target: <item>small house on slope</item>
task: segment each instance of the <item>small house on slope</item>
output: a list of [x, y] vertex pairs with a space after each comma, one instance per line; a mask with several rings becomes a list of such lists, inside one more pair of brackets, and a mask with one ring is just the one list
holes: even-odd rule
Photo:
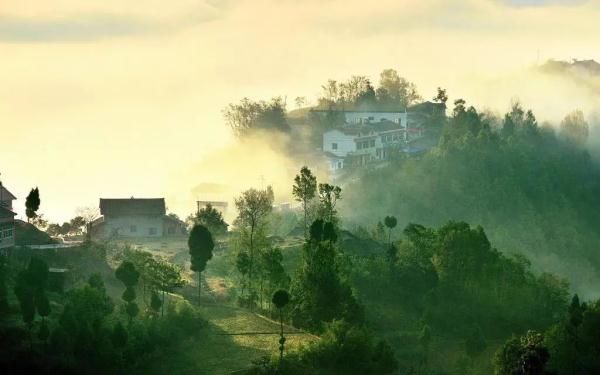
[[94, 222], [92, 231], [94, 235], [106, 238], [156, 238], [174, 236], [181, 236], [186, 234], [186, 230], [185, 223], [172, 216], [166, 215], [166, 206], [164, 198], [140, 199], [134, 197], [126, 199], [100, 199], [100, 212], [102, 217]]

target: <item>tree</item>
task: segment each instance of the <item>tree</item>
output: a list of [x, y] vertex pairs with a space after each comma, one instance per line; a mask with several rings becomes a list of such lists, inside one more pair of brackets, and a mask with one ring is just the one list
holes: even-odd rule
[[298, 271], [292, 282], [291, 291], [293, 298], [291, 316], [295, 326], [309, 329], [314, 332], [322, 332], [325, 323], [329, 323], [336, 319], [343, 319], [352, 324], [362, 324], [364, 318], [362, 307], [355, 298], [350, 287], [342, 278], [336, 261], [337, 253], [334, 244], [336, 238], [334, 225], [319, 219], [314, 221], [309, 230], [310, 238], [304, 243], [302, 262]]
[[[289, 278], [282, 263], [283, 261], [283, 256], [281, 250], [278, 248], [274, 247], [268, 249], [261, 253], [261, 261], [262, 279], [266, 279], [267, 283], [266, 293], [268, 296], [272, 295], [274, 289], [278, 287], [287, 287], [289, 283]], [[263, 289], [261, 284], [261, 290]], [[261, 299], [262, 301], [262, 294]]]
[[289, 131], [289, 125], [286, 118], [286, 104], [281, 97], [274, 97], [268, 102], [263, 101], [255, 102], [247, 98], [243, 98], [239, 104], [231, 104], [222, 111], [227, 124], [233, 131], [235, 135], [239, 137], [247, 135], [258, 129], [270, 131], [270, 130]]
[[381, 72], [379, 86], [387, 91], [387, 95], [390, 101], [390, 104], [406, 108], [421, 99], [414, 84], [399, 76], [396, 70], [392, 69], [386, 69]]
[[117, 323], [113, 328], [113, 330], [111, 336], [111, 340], [114, 346], [115, 347], [120, 349], [125, 347], [127, 343], [128, 339], [128, 333], [121, 323], [122, 322], [117, 322]]
[[384, 223], [385, 225], [388, 229], [388, 245], [391, 246], [391, 235], [392, 229], [396, 227], [397, 223], [397, 221], [396, 217], [392, 216], [386, 216], [384, 219]]
[[433, 99], [434, 102], [442, 103], [444, 106], [448, 99], [447, 91], [446, 90], [439, 87], [437, 89], [437, 94]]
[[280, 355], [280, 366], [283, 360], [284, 344], [286, 340], [283, 334], [283, 308], [290, 302], [290, 297], [287, 291], [280, 289], [274, 293], [272, 299], [272, 303], [276, 306], [279, 311], [280, 315], [280, 338], [279, 342], [280, 346], [279, 345]]
[[[180, 266], [171, 263], [163, 260], [153, 259], [154, 260], [148, 263], [148, 269], [150, 282], [153, 287], [154, 288], [162, 291], [161, 312], [161, 316], [164, 315], [165, 298], [165, 294], [173, 292], [176, 288], [180, 288], [184, 286], [185, 282], [182, 277]], [[152, 306], [152, 298], [151, 300], [151, 308]]]
[[15, 285], [14, 291], [20, 305], [22, 318], [28, 328], [31, 340], [31, 332], [35, 318], [36, 310], [43, 319], [50, 314], [50, 304], [45, 292], [49, 272], [47, 264], [42, 260], [34, 257], [31, 258], [27, 268], [18, 273]]
[[242, 289], [241, 294], [243, 295], [244, 294], [244, 290], [246, 286], [246, 280], [245, 278], [249, 271], [250, 267], [250, 258], [247, 252], [239, 252], [236, 257], [236, 268], [242, 277]]
[[37, 187], [32, 189], [26, 198], [25, 207], [26, 205], [26, 215], [28, 219], [28, 223], [32, 219], [37, 216], [37, 212], [41, 203], [40, 198], [39, 190]]
[[296, 97], [295, 100], [296, 107], [299, 109], [303, 107], [306, 103], [307, 102], [306, 97]]
[[214, 246], [212, 235], [208, 229], [203, 225], [195, 225], [191, 230], [188, 241], [189, 252], [191, 257], [191, 270], [198, 273], [198, 303], [200, 303], [201, 289], [201, 274], [205, 269], [208, 261], [212, 258], [213, 254], [212, 253]]
[[542, 334], [532, 331], [528, 331], [525, 335], [520, 338], [514, 337], [510, 339], [496, 352], [494, 360], [495, 373], [500, 375], [543, 375], [546, 364], [549, 358], [549, 354], [547, 349], [544, 345], [544, 338]]
[[[100, 213], [98, 207], [79, 207], [76, 212], [79, 218], [83, 220], [86, 231], [86, 240], [91, 242], [91, 235], [93, 222], [100, 217]], [[77, 219], [76, 224], [79, 224], [79, 219]], [[72, 220], [71, 224], [74, 222]]]
[[235, 204], [238, 211], [238, 216], [236, 220], [236, 226], [247, 233], [249, 237], [249, 241], [247, 245], [250, 260], [248, 272], [248, 287], [250, 292], [253, 292], [252, 283], [255, 254], [255, 236], [258, 230], [266, 224], [266, 219], [271, 212], [274, 198], [272, 189], [269, 185], [266, 190], [249, 189], [243, 192], [241, 197], [235, 199]]
[[137, 285], [140, 275], [139, 271], [135, 267], [133, 263], [125, 260], [116, 270], [115, 273], [116, 277], [124, 284], [126, 288], [121, 298], [127, 303], [126, 310], [129, 317], [129, 323], [131, 324], [133, 318], [138, 314], [139, 310], [138, 306], [134, 301], [136, 296], [134, 287]]
[[207, 227], [211, 233], [216, 234], [214, 235], [221, 234], [227, 232], [228, 224], [224, 220], [221, 212], [215, 208], [209, 203], [203, 208], [199, 210], [194, 219], [194, 223], [201, 224]]
[[163, 306], [163, 302], [159, 296], [154, 290], [151, 295], [150, 306], [154, 314], [158, 314], [159, 311], [161, 311], [161, 307]]
[[335, 209], [337, 201], [341, 199], [341, 192], [342, 190], [339, 186], [331, 185], [327, 183], [322, 183], [318, 185], [319, 191], [320, 209], [321, 217], [332, 223], [335, 221], [335, 216], [337, 211]]
[[302, 203], [304, 214], [304, 232], [305, 238], [307, 237], [308, 219], [308, 206], [311, 200], [315, 198], [317, 187], [317, 182], [316, 178], [308, 167], [304, 166], [300, 169], [300, 174], [295, 176], [293, 188], [293, 194], [296, 200], [297, 201]]
[[578, 146], [583, 146], [586, 142], [588, 138], [589, 134], [589, 125], [584, 116], [583, 112], [581, 110], [577, 110], [572, 112], [565, 116], [560, 125], [560, 135], [569, 141]]

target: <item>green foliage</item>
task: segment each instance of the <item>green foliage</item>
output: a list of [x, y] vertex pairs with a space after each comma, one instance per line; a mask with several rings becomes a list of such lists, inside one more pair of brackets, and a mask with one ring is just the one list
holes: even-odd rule
[[596, 301], [590, 304], [580, 303], [574, 296], [569, 312], [563, 321], [550, 328], [546, 333], [544, 342], [550, 352], [550, 360], [547, 368], [558, 375], [564, 375], [577, 373], [594, 374], [600, 372], [600, 341], [599, 337], [600, 327], [600, 301]]
[[337, 201], [341, 199], [341, 192], [342, 190], [339, 186], [331, 185], [327, 183], [320, 183], [318, 187], [319, 193], [319, 199], [320, 203], [319, 214], [321, 218], [330, 222], [335, 222], [337, 213], [336, 208]]
[[475, 327], [471, 329], [469, 333], [465, 342], [465, 351], [469, 357], [474, 358], [485, 350], [487, 344], [485, 338], [481, 329], [479, 326], [475, 326]]
[[224, 220], [222, 215], [220, 211], [216, 209], [209, 203], [204, 208], [200, 209], [198, 213], [193, 217], [194, 224], [200, 224], [206, 226], [211, 233], [216, 235], [220, 235], [227, 232], [228, 224]]
[[243, 98], [239, 104], [230, 104], [222, 111], [226, 122], [237, 137], [247, 136], [258, 130], [271, 131], [289, 131], [289, 126], [286, 116], [286, 110], [285, 101], [280, 97], [276, 97], [267, 102], [263, 101], [255, 102], [247, 98]]
[[[466, 223], [450, 222], [438, 229], [429, 228], [416, 224], [409, 224], [404, 231], [405, 239], [400, 243], [394, 262], [382, 257], [354, 260], [351, 275], [352, 284], [366, 304], [371, 307], [366, 311], [374, 318], [372, 324], [380, 330], [385, 330], [395, 321], [389, 311], [397, 311], [410, 325], [422, 321], [441, 335], [478, 342], [475, 346], [480, 346], [482, 337], [504, 338], [507, 332], [522, 331], [531, 328], [543, 330], [555, 322], [557, 317], [565, 313], [567, 305], [567, 282], [549, 274], [533, 275], [528, 263], [519, 258], [507, 257], [492, 247], [482, 227], [472, 228]], [[382, 311], [388, 312], [391, 317], [377, 315]], [[473, 335], [473, 327], [479, 327]]]
[[40, 316], [45, 317], [50, 314], [50, 304], [45, 292], [48, 276], [48, 266], [43, 260], [34, 257], [31, 258], [27, 268], [19, 272], [15, 281], [14, 291], [19, 303], [23, 320], [26, 325], [31, 326], [35, 318], [36, 309]]
[[335, 321], [328, 325], [320, 340], [302, 349], [296, 353], [289, 353], [278, 371], [276, 363], [268, 363], [253, 368], [246, 373], [250, 374], [273, 374], [280, 373], [293, 375], [314, 374], [338, 374], [375, 375], [394, 374], [398, 366], [392, 349], [385, 341], [376, 341], [367, 329], [356, 327], [343, 321]]
[[111, 337], [112, 344], [113, 344], [115, 348], [122, 348], [126, 346], [128, 339], [128, 333], [127, 331], [121, 323], [122, 322], [119, 322], [114, 326]]
[[158, 313], [160, 311], [163, 304], [163, 302], [159, 296], [154, 290], [151, 295], [150, 306], [154, 313]]
[[566, 139], [576, 145], [581, 146], [585, 145], [589, 135], [589, 125], [585, 119], [582, 110], [577, 110], [568, 114], [562, 121], [560, 125], [560, 136]]
[[469, 222], [482, 224], [497, 247], [507, 252], [519, 252], [525, 254], [541, 269], [569, 278], [576, 290], [590, 290], [599, 282], [600, 278], [593, 270], [600, 267], [600, 255], [592, 250], [600, 243], [600, 235], [596, 229], [600, 218], [600, 212], [592, 208], [600, 205], [600, 168], [592, 162], [586, 151], [560, 139], [550, 129], [538, 127], [534, 114], [516, 104], [503, 121], [504, 130], [498, 129], [491, 119], [459, 100], [437, 146], [421, 158], [394, 162], [387, 166], [358, 172], [344, 188], [344, 199], [338, 207], [346, 223], [365, 224], [390, 212], [396, 213], [399, 222], [416, 221], [435, 226], [456, 218]]
[[37, 216], [37, 212], [41, 203], [40, 198], [39, 190], [37, 187], [32, 189], [26, 198], [25, 207], [26, 205], [26, 215], [29, 220]]
[[138, 271], [133, 263], [129, 261], [123, 261], [115, 271], [115, 276], [128, 288], [136, 286], [138, 282], [140, 276], [140, 272]]
[[310, 228], [310, 239], [305, 243], [302, 264], [292, 282], [291, 290], [292, 300], [292, 308], [291, 315], [293, 324], [319, 333], [323, 328], [323, 323], [331, 322], [336, 319], [343, 319], [354, 324], [361, 324], [364, 319], [364, 313], [362, 307], [355, 298], [349, 285], [342, 279], [336, 262], [337, 254], [334, 244], [336, 236], [335, 231], [328, 232], [324, 230], [323, 220], [316, 220]]
[[206, 226], [197, 224], [191, 230], [188, 241], [188, 245], [191, 258], [191, 269], [195, 272], [201, 272], [205, 270], [207, 262], [212, 258], [214, 246], [212, 235]]
[[272, 303], [279, 309], [283, 308], [289, 303], [290, 297], [288, 292], [284, 290], [277, 290], [273, 295], [272, 299]]
[[497, 351], [494, 359], [495, 373], [499, 375], [541, 375], [545, 373], [546, 364], [549, 358], [549, 353], [543, 342], [544, 338], [542, 334], [532, 331], [528, 331], [525, 335], [519, 338], [513, 337], [510, 339]]
[[42, 320], [42, 321], [38, 330], [38, 334], [37, 336], [39, 340], [45, 343], [46, 343], [48, 339], [50, 336], [50, 331], [46, 320]]
[[296, 201], [301, 202], [304, 213], [304, 232], [306, 237], [308, 222], [308, 214], [310, 201], [315, 198], [317, 189], [317, 180], [308, 167], [304, 166], [301, 169], [299, 174], [294, 177], [294, 184], [292, 188], [292, 193]]

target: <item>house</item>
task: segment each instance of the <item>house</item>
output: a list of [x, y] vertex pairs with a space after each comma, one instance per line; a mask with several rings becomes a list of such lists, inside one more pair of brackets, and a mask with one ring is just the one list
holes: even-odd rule
[[376, 124], [372, 124], [355, 127], [343, 127], [329, 130], [323, 134], [323, 144], [322, 148], [329, 167], [330, 172], [336, 172], [348, 166], [356, 166], [365, 165], [371, 162], [389, 160], [394, 153], [403, 152], [408, 148], [411, 142], [423, 136], [423, 128], [410, 128], [407, 123], [403, 126], [393, 122], [386, 121]]
[[17, 198], [4, 187], [0, 181], [0, 250], [2, 250], [14, 247], [15, 243], [15, 219], [16, 213], [13, 212], [13, 206], [12, 202]]
[[100, 213], [103, 216], [92, 224], [92, 234], [106, 238], [158, 238], [172, 236], [180, 236], [186, 234], [185, 224], [174, 216], [166, 215], [166, 206], [164, 198], [141, 199], [132, 197], [123, 199], [100, 199]]
[[343, 115], [344, 119], [344, 126], [348, 126], [350, 127], [362, 125], [372, 125], [384, 122], [390, 122], [400, 126], [406, 126], [408, 119], [408, 114], [405, 109], [391, 110], [342, 110], [332, 109], [330, 110], [312, 110], [311, 113], [324, 117], [332, 113]]

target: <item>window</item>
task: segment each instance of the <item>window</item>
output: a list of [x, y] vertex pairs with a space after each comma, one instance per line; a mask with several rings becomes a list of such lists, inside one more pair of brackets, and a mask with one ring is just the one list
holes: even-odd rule
[[332, 143], [331, 148], [332, 146], [332, 150], [337, 150], [338, 148], [338, 144], [336, 143]]
[[375, 141], [373, 138], [370, 142], [370, 147], [375, 147]]
[[157, 233], [157, 232], [156, 228], [149, 228], [149, 235], [156, 235]]
[[362, 149], [362, 142], [357, 142], [357, 148], [358, 150]]
[[342, 168], [342, 162], [338, 162], [337, 164], [337, 168], [340, 169]]
[[137, 227], [135, 225], [131, 225], [130, 228], [130, 232], [132, 233], [136, 233], [137, 231]]

